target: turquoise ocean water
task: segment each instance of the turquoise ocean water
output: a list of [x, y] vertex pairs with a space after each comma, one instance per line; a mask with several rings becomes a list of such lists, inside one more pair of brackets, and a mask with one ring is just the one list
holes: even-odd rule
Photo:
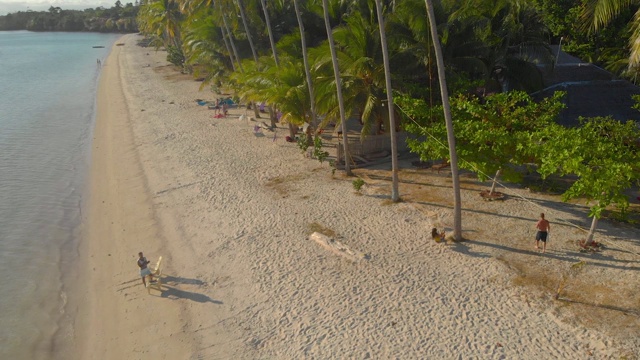
[[77, 259], [77, 249], [80, 238], [79, 228], [83, 195], [90, 156], [90, 143], [94, 119], [95, 97], [100, 71], [97, 60], [104, 61], [119, 34], [75, 33], [37, 33], [19, 31], [15, 32], [0, 32], [0, 320], [0, 359], [38, 359], [65, 358], [65, 346], [73, 334], [71, 314], [67, 307], [69, 270]]

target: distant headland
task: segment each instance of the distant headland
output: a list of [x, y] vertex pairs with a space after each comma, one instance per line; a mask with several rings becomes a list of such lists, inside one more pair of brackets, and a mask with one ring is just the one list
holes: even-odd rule
[[118, 0], [112, 8], [99, 7], [82, 10], [64, 10], [59, 7], [52, 6], [46, 11], [20, 11], [0, 16], [0, 31], [18, 30], [41, 31], [61, 31], [80, 32], [84, 31], [95, 32], [124, 33], [134, 33], [139, 31], [136, 19], [139, 8], [138, 4], [128, 3], [124, 5]]

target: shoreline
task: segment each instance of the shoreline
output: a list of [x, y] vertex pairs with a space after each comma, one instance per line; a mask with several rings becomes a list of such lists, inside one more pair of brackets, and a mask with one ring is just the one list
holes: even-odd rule
[[[76, 319], [76, 330], [79, 358], [128, 358], [135, 347], [148, 348], [142, 351], [152, 355], [184, 354], [178, 344], [171, 344], [173, 349], [152, 346], [159, 341], [156, 331], [159, 323], [163, 323], [163, 333], [169, 330], [177, 333], [181, 329], [177, 320], [178, 309], [165, 303], [150, 303], [146, 309], [140, 309], [138, 314], [125, 315], [139, 306], [132, 307], [127, 299], [120, 296], [114, 286], [137, 286], [140, 280], [135, 267], [137, 252], [149, 248], [161, 246], [145, 180], [136, 151], [127, 98], [123, 90], [126, 66], [123, 62], [122, 47], [113, 46], [109, 55], [104, 63], [97, 93], [96, 118], [93, 136], [89, 182], [88, 211], [84, 228], [86, 241], [79, 246], [80, 259], [79, 266], [83, 270], [84, 278], [79, 282], [85, 284], [83, 297], [87, 300], [79, 307]], [[135, 240], [146, 239], [140, 246], [136, 246]], [[137, 331], [148, 336], [130, 336]], [[146, 291], [140, 283], [141, 295], [146, 296]], [[146, 325], [151, 322], [157, 325], [151, 329]], [[166, 320], [172, 318], [167, 327]], [[136, 43], [128, 43], [130, 47]]]
[[[89, 210], [85, 215], [87, 240], [79, 246], [85, 286], [76, 321], [78, 358], [142, 358], [150, 355], [162, 358], [359, 358], [368, 355], [374, 358], [465, 357], [583, 357], [585, 348], [602, 357], [624, 354], [639, 348], [638, 339], [622, 341], [561, 319], [543, 293], [512, 285], [517, 273], [500, 259], [509, 252], [528, 254], [530, 235], [528, 219], [534, 220], [539, 210], [514, 201], [488, 204], [476, 199], [476, 182], [465, 179], [465, 230], [474, 240], [453, 246], [433, 243], [429, 231], [432, 226], [447, 227], [451, 222], [448, 180], [441, 175], [417, 181], [429, 199], [413, 198], [407, 193], [410, 182], [401, 184], [401, 195], [409, 201], [386, 206], [388, 168], [356, 170], [367, 182], [361, 194], [354, 192], [349, 178], [332, 174], [328, 164], [304, 158], [295, 144], [285, 143], [286, 128], [255, 135], [252, 122], [238, 119], [245, 109], [232, 109], [227, 119], [213, 119], [213, 112], [195, 103], [198, 98], [214, 99], [215, 94], [197, 91], [199, 84], [188, 75], [177, 73], [164, 59], [166, 53], [136, 46], [137, 35], [124, 35], [104, 63], [100, 84], [91, 164]], [[146, 294], [134, 264], [139, 250], [153, 263], [162, 255], [166, 287], [162, 293]], [[307, 238], [313, 229], [329, 232], [351, 249], [368, 255], [367, 261], [353, 262], [334, 256]], [[551, 255], [531, 259], [552, 267], [567, 254], [558, 240]], [[583, 215], [566, 210], [570, 205], [557, 206], [557, 216], [578, 220]], [[508, 247], [494, 242], [506, 230], [513, 238]], [[555, 225], [554, 240], [575, 230]], [[495, 214], [502, 221], [487, 229], [487, 215]], [[639, 282], [633, 274], [616, 268], [630, 283]], [[538, 201], [553, 202], [552, 196], [538, 195]]]

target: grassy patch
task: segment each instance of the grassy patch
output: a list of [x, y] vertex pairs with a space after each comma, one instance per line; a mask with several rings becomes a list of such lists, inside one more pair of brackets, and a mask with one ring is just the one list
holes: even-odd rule
[[306, 176], [299, 174], [291, 174], [293, 175], [281, 176], [275, 177], [268, 180], [265, 184], [266, 187], [274, 189], [278, 194], [283, 196], [287, 196], [291, 190], [290, 185], [292, 182], [303, 180]]

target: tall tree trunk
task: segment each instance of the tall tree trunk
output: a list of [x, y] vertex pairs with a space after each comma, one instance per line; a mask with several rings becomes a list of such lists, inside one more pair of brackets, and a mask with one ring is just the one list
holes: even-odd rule
[[227, 23], [225, 13], [221, 3], [219, 3], [220, 5], [221, 16], [223, 20], [223, 23], [229, 37], [229, 40], [233, 51], [235, 56], [238, 63], [238, 66], [241, 72], [243, 72], [242, 63], [241, 65], [241, 60], [238, 54], [237, 49], [234, 42], [232, 33], [231, 33]]
[[250, 32], [248, 27], [248, 23], [246, 17], [242, 0], [238, 0], [238, 5], [243, 24], [248, 41], [252, 52], [252, 54], [256, 63], [258, 62], [258, 56], [254, 46]]
[[339, 105], [344, 151], [345, 172], [347, 176], [353, 176], [350, 165], [350, 155], [348, 148], [347, 126], [345, 116], [344, 100], [342, 94], [342, 88], [335, 46], [332, 33], [332, 29], [329, 21], [328, 6], [328, 0], [322, 0], [325, 24], [331, 53], [335, 79], [337, 96]]
[[232, 69], [235, 73], [236, 69], [235, 61], [228, 39], [227, 41], [226, 32], [224, 28], [225, 27], [220, 27], [222, 35], [223, 40], [229, 56], [231, 63]]
[[[266, 0], [261, 0], [261, 3], [265, 17], [265, 20], [267, 27], [268, 32], [273, 56], [276, 67], [279, 67], [279, 62], [277, 52], [273, 35], [269, 18], [268, 11], [266, 4]], [[276, 114], [276, 110], [270, 106], [270, 114], [272, 126], [275, 127], [277, 119]], [[289, 123], [288, 126], [290, 135], [293, 139], [295, 136], [295, 131], [293, 123]]]
[[316, 118], [315, 99], [314, 91], [308, 58], [305, 34], [304, 27], [299, 8], [298, 0], [293, 0], [295, 10], [301, 36], [301, 41], [302, 51], [307, 83], [309, 92], [311, 117], [310, 125], [310, 129], [307, 129], [306, 135], [307, 145], [313, 144], [312, 132], [314, 133], [317, 126], [316, 122]]
[[386, 84], [387, 100], [388, 104], [391, 142], [392, 168], [392, 193], [391, 198], [393, 202], [397, 202], [399, 199], [398, 171], [397, 150], [397, 143], [395, 115], [391, 81], [391, 76], [387, 43], [385, 30], [384, 19], [382, 11], [382, 5], [380, 0], [375, 0], [381, 40]]
[[[244, 4], [243, 4], [242, 0], [238, 0], [238, 5], [243, 24], [245, 31], [252, 53], [255, 62], [257, 63], [259, 62], [257, 53], [255, 49], [249, 29], [244, 8]], [[254, 114], [256, 118], [260, 118], [260, 114], [257, 108], [257, 103], [254, 103]], [[248, 101], [247, 105], [248, 107], [252, 105], [252, 103]]]
[[261, 3], [265, 17], [265, 21], [266, 23], [271, 46], [274, 59], [276, 66], [279, 66], [279, 63], [273, 35], [271, 28], [268, 12], [266, 4], [266, 0], [261, 0]]
[[458, 172], [456, 146], [448, 94], [443, 57], [437, 30], [435, 15], [432, 3], [432, 0], [425, 0], [430, 25], [430, 29], [437, 61], [438, 76], [440, 84], [441, 94], [443, 105], [443, 110], [445, 118], [448, 138], [451, 171], [454, 194], [454, 231], [453, 236], [456, 241], [462, 240], [461, 209], [461, 201], [459, 177]]

